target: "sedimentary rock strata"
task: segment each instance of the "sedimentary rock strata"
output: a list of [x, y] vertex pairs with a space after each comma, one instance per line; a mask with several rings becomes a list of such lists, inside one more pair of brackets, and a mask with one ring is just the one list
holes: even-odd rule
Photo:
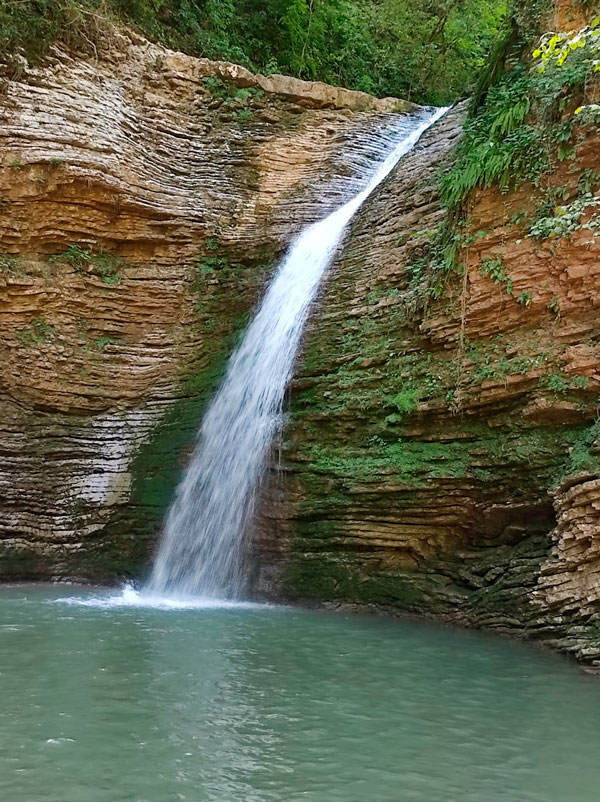
[[[221, 377], [224, 363], [276, 261], [300, 227], [320, 218], [346, 198], [354, 176], [376, 155], [380, 135], [406, 105], [279, 76], [254, 76], [239, 67], [178, 55], [129, 34], [113, 34], [101, 59], [55, 50], [49, 63], [8, 79], [1, 97], [0, 238], [0, 574], [5, 578], [75, 577], [96, 580], [141, 575], [149, 561], [164, 513], [192, 445], [204, 403]], [[593, 207], [562, 237], [544, 237], [534, 227], [548, 191], [559, 190], [565, 204], [579, 199], [583, 182], [598, 181], [598, 138], [593, 126], [579, 126], [572, 159], [560, 163], [541, 189], [525, 184], [513, 192], [477, 191], [464, 211], [455, 270], [443, 268], [439, 233], [447, 222], [436, 181], [460, 135], [465, 109], [459, 105], [431, 130], [363, 207], [329, 276], [309, 325], [288, 408], [289, 424], [277, 445], [254, 539], [255, 591], [272, 596], [425, 614], [542, 639], [600, 667], [598, 416], [600, 331], [598, 278], [600, 249]]]
[[203, 401], [215, 384], [233, 342], [274, 263], [301, 226], [322, 216], [346, 196], [353, 173], [373, 155], [367, 131], [383, 130], [396, 116], [398, 101], [377, 101], [368, 95], [277, 76], [254, 76], [237, 65], [191, 58], [150, 43], [135, 35], [107, 30], [105, 46], [88, 55], [55, 49], [47, 64], [9, 73], [0, 96], [0, 215], [0, 428], [3, 456], [0, 468], [0, 574], [5, 577], [69, 575], [96, 579], [139, 572], [148, 561], [164, 509], [193, 438]]
[[526, 185], [508, 195], [489, 189], [476, 193], [458, 230], [462, 245], [455, 269], [436, 276], [438, 232], [442, 221], [435, 178], [460, 130], [461, 108], [453, 110], [410, 154], [361, 213], [334, 268], [306, 338], [305, 353], [291, 394], [290, 420], [279, 458], [284, 470], [274, 474], [259, 526], [258, 588], [293, 598], [374, 606], [380, 609], [418, 612], [548, 640], [598, 666], [597, 618], [600, 608], [596, 541], [600, 535], [598, 478], [589, 468], [596, 464], [600, 334], [599, 291], [600, 240], [587, 214], [567, 236], [546, 238], [532, 234], [536, 211], [550, 188], [560, 187], [565, 204], [578, 197], [582, 179], [597, 169], [598, 140], [593, 126], [578, 131], [575, 161], [560, 164], [541, 190]]

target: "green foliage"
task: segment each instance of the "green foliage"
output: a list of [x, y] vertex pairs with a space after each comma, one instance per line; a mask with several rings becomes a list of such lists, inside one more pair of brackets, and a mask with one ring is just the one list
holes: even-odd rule
[[580, 196], [590, 196], [594, 195], [594, 190], [600, 186], [600, 172], [592, 170], [591, 168], [584, 169], [579, 177], [578, 184], [578, 192]]
[[394, 395], [387, 397], [388, 403], [396, 408], [400, 416], [403, 417], [409, 415], [417, 409], [421, 392], [418, 388], [408, 387]]
[[549, 302], [547, 306], [550, 311], [554, 314], [556, 318], [560, 318], [561, 312], [559, 303], [558, 298], [554, 295]]
[[557, 373], [551, 373], [540, 377], [540, 384], [543, 388], [548, 390], [555, 394], [562, 395], [567, 393], [569, 388], [567, 380], [561, 375]]
[[600, 104], [587, 104], [577, 108], [574, 113], [578, 120], [581, 124], [600, 123]]
[[50, 264], [59, 263], [66, 263], [78, 268], [81, 268], [86, 265], [89, 261], [90, 256], [88, 251], [83, 249], [78, 244], [71, 244], [63, 253], [52, 255], [49, 259]]
[[565, 376], [556, 372], [542, 375], [539, 380], [540, 386], [549, 391], [555, 395], [566, 395], [573, 391], [588, 390], [590, 382], [588, 377], [583, 375], [577, 375], [570, 377]]
[[589, 377], [581, 375], [576, 375], [571, 381], [571, 386], [576, 389], [580, 389], [584, 390], [589, 388]]
[[513, 353], [514, 344], [507, 340], [501, 335], [495, 340], [476, 343], [465, 341], [465, 355], [469, 361], [473, 363], [472, 367], [468, 367], [464, 374], [464, 381], [472, 385], [476, 385], [488, 380], [501, 381], [512, 375], [525, 375], [546, 365], [550, 360], [550, 353], [538, 351], [539, 345], [531, 343], [528, 347], [520, 346], [521, 352], [516, 355], [509, 355], [509, 351]]
[[554, 478], [557, 484], [570, 475], [584, 472], [596, 475], [600, 475], [600, 417], [589, 428], [585, 430], [578, 436], [570, 450], [570, 453], [561, 472]]
[[92, 50], [96, 42], [100, 42], [101, 34], [98, 28], [98, 18], [97, 13], [101, 7], [114, 13], [122, 0], [115, 0], [105, 4], [98, 0], [0, 0], [0, 60], [5, 60], [15, 75], [19, 75], [20, 65], [15, 55], [22, 51], [35, 61], [46, 55], [50, 46], [58, 38], [73, 46], [82, 46]]
[[451, 207], [458, 206], [466, 195], [476, 187], [487, 187], [497, 184], [503, 192], [517, 186], [524, 180], [529, 179], [537, 183], [539, 176], [548, 166], [548, 155], [541, 130], [527, 121], [531, 103], [529, 95], [532, 89], [531, 79], [526, 70], [520, 67], [505, 76], [499, 84], [490, 88], [484, 104], [478, 112], [467, 121], [463, 137], [456, 151], [456, 163], [441, 178], [442, 195], [446, 204]]
[[568, 204], [556, 206], [551, 215], [537, 217], [530, 229], [530, 234], [539, 239], [569, 237], [574, 231], [586, 228], [592, 231], [597, 230], [600, 224], [600, 219], [599, 215], [593, 215], [585, 224], [581, 224], [582, 217], [590, 208], [600, 208], [600, 198], [593, 196], [584, 196], [577, 199]]
[[14, 275], [22, 275], [23, 273], [20, 257], [6, 253], [0, 253], [0, 272], [10, 273]]
[[[198, 276], [198, 280], [201, 282], [218, 272], [222, 275], [229, 275], [242, 266], [237, 263], [231, 263], [229, 258], [225, 251], [221, 249], [219, 243], [214, 239], [209, 242], [207, 239], [206, 246], [210, 253], [210, 255], [199, 256], [196, 262], [196, 268]], [[194, 290], [200, 288], [195, 285]]]
[[506, 287], [507, 294], [512, 295], [513, 280], [506, 273], [501, 257], [494, 259], [484, 259], [479, 268], [482, 275], [491, 278], [496, 285], [504, 284]]
[[425, 306], [429, 301], [441, 299], [451, 274], [462, 274], [464, 266], [458, 263], [458, 254], [463, 246], [486, 235], [480, 231], [473, 235], [463, 233], [462, 229], [467, 225], [467, 221], [463, 219], [454, 220], [448, 217], [435, 228], [427, 232], [419, 232], [427, 235], [428, 245], [423, 255], [413, 263], [404, 268], [410, 279], [409, 289], [415, 304], [419, 306]]
[[72, 244], [62, 253], [52, 255], [49, 259], [49, 264], [66, 264], [71, 266], [78, 272], [85, 273], [97, 276], [104, 283], [110, 286], [114, 286], [121, 282], [121, 270], [124, 265], [123, 260], [111, 253], [102, 251], [96, 254], [90, 249], [83, 248], [77, 244]]
[[207, 76], [202, 79], [203, 85], [210, 93], [213, 98], [227, 99], [232, 96], [234, 90], [233, 90], [232, 85], [215, 76]]
[[99, 351], [103, 351], [105, 347], [111, 345], [115, 345], [119, 343], [119, 339], [110, 336], [102, 335], [94, 340], [92, 346], [94, 350]]
[[208, 257], [199, 258], [196, 263], [196, 267], [199, 273], [203, 276], [208, 276], [212, 274], [217, 270], [227, 266], [228, 263], [225, 257], [217, 256], [206, 256]]
[[247, 122], [253, 120], [253, 111], [250, 105], [257, 101], [259, 105], [264, 94], [261, 90], [253, 88], [240, 88], [215, 76], [207, 76], [202, 79], [204, 87], [208, 90], [213, 99], [223, 101], [218, 107], [219, 118], [235, 119], [240, 122]]
[[[178, 50], [205, 57], [232, 61], [264, 73], [281, 72], [312, 80], [322, 80], [382, 95], [391, 95], [435, 104], [450, 102], [470, 89], [484, 61], [506, 10], [506, 0], [311, 0], [108, 0], [5, 0], [0, 3], [0, 55], [12, 59], [21, 48], [31, 58], [41, 58], [56, 38], [91, 51], [104, 46], [101, 18], [102, 14], [138, 27], [146, 35]], [[223, 86], [206, 84], [216, 96], [227, 97]]]
[[234, 111], [234, 115], [238, 121], [247, 122], [253, 119], [253, 113], [251, 109], [246, 108], [242, 108]]
[[[570, 50], [569, 62], [565, 65], [566, 57], [559, 62], [564, 65], [559, 69], [540, 70], [529, 64], [513, 63], [506, 69], [510, 47], [523, 48], [528, 39], [523, 34], [523, 21], [517, 24], [519, 13], [516, 4], [513, 13], [513, 31], [519, 28], [519, 35], [506, 38], [502, 65], [497, 64], [493, 76], [480, 90], [465, 126], [464, 135], [456, 150], [456, 160], [441, 178], [443, 199], [449, 207], [457, 207], [474, 188], [497, 185], [503, 193], [528, 180], [538, 186], [543, 173], [550, 169], [554, 161], [574, 157], [574, 147], [572, 143], [573, 123], [571, 119], [563, 120], [563, 115], [572, 98], [585, 93], [591, 72], [598, 68], [592, 47], [582, 48], [580, 44]], [[597, 25], [592, 32], [597, 46], [600, 29]], [[539, 23], [541, 8], [536, 8], [533, 17]], [[586, 106], [586, 113], [595, 115], [594, 109]], [[528, 32], [536, 30], [533, 25]]]
[[43, 317], [38, 317], [33, 320], [30, 327], [19, 330], [16, 334], [18, 342], [24, 347], [30, 347], [39, 344], [45, 344], [53, 341], [56, 333], [55, 328], [49, 324]]
[[[547, 33], [542, 36], [539, 47], [533, 52], [533, 57], [540, 60], [539, 70], [542, 74], [548, 66], [562, 67], [569, 57], [580, 49], [588, 49], [594, 57], [600, 50], [600, 17], [595, 17], [589, 25], [577, 31]], [[590, 68], [596, 71], [600, 71], [600, 58], [593, 58]]]

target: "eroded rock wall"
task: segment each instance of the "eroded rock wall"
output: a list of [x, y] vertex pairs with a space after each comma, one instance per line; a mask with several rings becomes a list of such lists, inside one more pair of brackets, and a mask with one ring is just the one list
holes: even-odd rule
[[354, 171], [370, 157], [368, 132], [384, 129], [407, 104], [278, 76], [255, 76], [235, 65], [186, 57], [129, 34], [107, 29], [104, 46], [88, 56], [56, 50], [43, 68], [24, 68], [1, 85], [0, 119], [0, 577], [72, 576], [97, 579], [141, 573], [150, 556], [163, 514], [196, 431], [203, 403], [218, 381], [226, 356], [279, 255], [302, 226], [322, 216], [346, 197]]
[[290, 425], [279, 451], [259, 524], [257, 586], [264, 593], [311, 601], [365, 605], [391, 611], [410, 611], [542, 639], [600, 667], [598, 552], [600, 517], [596, 422], [600, 398], [600, 242], [592, 209], [564, 237], [533, 235], [532, 222], [554, 189], [565, 205], [580, 197], [587, 181], [598, 182], [600, 144], [594, 125], [578, 128], [572, 159], [561, 163], [538, 190], [528, 184], [515, 192], [477, 191], [457, 232], [461, 243], [459, 259], [466, 269], [432, 275], [438, 231], [446, 216], [440, 207], [436, 177], [460, 131], [462, 110], [457, 107], [428, 134], [363, 209], [333, 270], [312, 322], [290, 401]]
[[[322, 217], [345, 197], [355, 169], [374, 155], [366, 133], [384, 129], [398, 111], [392, 102], [277, 77], [262, 78], [232, 65], [192, 59], [114, 31], [102, 58], [93, 60], [58, 51], [44, 68], [29, 69], [3, 86], [0, 185], [0, 577], [9, 578], [77, 577], [98, 580], [143, 574], [206, 402], [222, 373], [223, 365], [278, 257], [301, 226]], [[278, 444], [257, 527], [255, 589], [270, 596], [419, 613], [544, 639], [596, 667], [600, 666], [599, 492], [597, 420], [600, 394], [599, 244], [590, 211], [565, 237], [539, 237], [530, 229], [547, 193], [556, 189], [565, 204], [579, 197], [584, 184], [598, 184], [598, 137], [594, 127], [581, 127], [574, 152], [538, 190], [528, 185], [506, 195], [490, 189], [475, 194], [460, 231], [462, 270], [430, 279], [438, 233], [447, 216], [440, 204], [437, 176], [460, 134], [465, 109], [457, 106], [428, 134], [361, 210], [315, 308], [290, 398], [289, 425]]]

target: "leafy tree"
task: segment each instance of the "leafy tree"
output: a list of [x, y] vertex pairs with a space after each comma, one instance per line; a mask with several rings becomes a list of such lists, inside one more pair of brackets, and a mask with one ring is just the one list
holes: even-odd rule
[[[600, 16], [593, 18], [590, 24], [577, 31], [563, 32], [550, 32], [543, 35], [539, 47], [533, 52], [533, 57], [540, 60], [539, 73], [543, 73], [549, 66], [551, 69], [562, 68], [569, 57], [572, 61], [574, 54], [581, 56], [582, 52], [587, 56], [587, 67], [589, 72], [600, 72]], [[575, 115], [584, 114], [593, 119], [600, 115], [600, 105], [594, 103], [580, 106], [575, 111]]]
[[[600, 16], [593, 19], [589, 25], [577, 31], [563, 32], [556, 33], [552, 32], [544, 34], [541, 39], [540, 46], [533, 53], [534, 59], [542, 59], [538, 70], [543, 73], [548, 65], [562, 66], [571, 54], [581, 49], [588, 49], [595, 54], [596, 52], [600, 53]], [[600, 58], [594, 58], [591, 66], [596, 71], [600, 71]]]
[[506, 11], [506, 0], [0, 0], [0, 54], [9, 59], [22, 49], [30, 58], [42, 57], [51, 42], [60, 37], [80, 46], [92, 38], [99, 15], [108, 15], [135, 26], [151, 38], [194, 55], [233, 61], [262, 72], [283, 72], [307, 79], [322, 80], [379, 94], [406, 97], [418, 102], [447, 103], [470, 90]]

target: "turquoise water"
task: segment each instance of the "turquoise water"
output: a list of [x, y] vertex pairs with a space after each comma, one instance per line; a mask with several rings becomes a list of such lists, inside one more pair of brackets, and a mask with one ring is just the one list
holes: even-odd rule
[[423, 623], [275, 608], [156, 609], [96, 602], [98, 592], [26, 586], [0, 589], [0, 799], [11, 802], [357, 802], [597, 802], [600, 797], [600, 678], [586, 676], [567, 660], [502, 638], [454, 630]]

